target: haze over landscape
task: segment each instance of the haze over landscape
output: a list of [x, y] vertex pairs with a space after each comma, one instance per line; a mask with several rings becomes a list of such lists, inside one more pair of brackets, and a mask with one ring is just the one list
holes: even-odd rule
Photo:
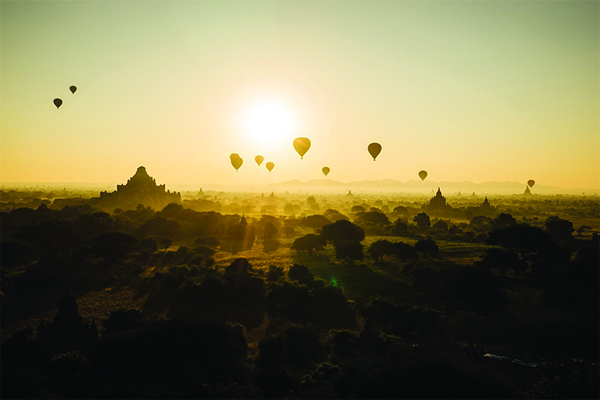
[[[403, 182], [417, 178], [417, 171], [427, 169], [430, 181], [477, 182], [493, 181], [535, 182], [570, 189], [596, 189], [600, 188], [598, 2], [173, 2], [2, 2], [1, 23], [1, 182], [121, 182], [136, 166], [145, 165], [161, 182], [198, 184], [255, 185], [322, 178], [321, 167], [330, 166], [329, 179], [343, 181], [394, 179]], [[313, 146], [302, 161], [290, 145], [295, 136], [310, 137]], [[276, 164], [272, 174], [257, 166], [253, 160], [258, 153]], [[382, 143], [383, 151], [374, 163], [365, 149], [372, 142]], [[236, 174], [229, 162], [229, 153], [239, 153], [246, 162]], [[51, 101], [59, 97], [65, 102], [58, 111]], [[70, 84], [79, 87], [74, 95], [68, 91]]]

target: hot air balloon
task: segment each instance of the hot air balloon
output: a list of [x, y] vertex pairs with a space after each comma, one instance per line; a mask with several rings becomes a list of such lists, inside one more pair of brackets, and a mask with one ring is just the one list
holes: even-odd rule
[[303, 155], [310, 149], [311, 145], [311, 143], [309, 139], [304, 137], [301, 137], [297, 138], [293, 141], [293, 145], [298, 154], [302, 157], [300, 158], [303, 159]]
[[322, 171], [325, 176], [327, 176], [330, 171], [330, 168], [328, 167], [324, 167], [323, 166]]
[[418, 174], [421, 179], [421, 180], [425, 180], [428, 175], [428, 174], [425, 170], [421, 170]]
[[232, 160], [236, 158], [239, 158], [240, 157], [239, 154], [235, 153], [232, 153], [230, 156], [230, 160]]
[[266, 165], [266, 167], [269, 171], [270, 172], [272, 171], [275, 165], [273, 162], [267, 162]]
[[527, 184], [532, 188], [535, 184], [535, 181], [533, 180], [528, 180]]
[[54, 104], [58, 110], [63, 103], [63, 101], [59, 98], [55, 98], [53, 101]]
[[376, 159], [376, 158], [380, 153], [382, 149], [382, 146], [378, 143], [372, 143], [368, 145], [368, 151], [373, 158], [374, 162]]
[[264, 160], [264, 157], [260, 155], [257, 155], [255, 158], [255, 160], [259, 167], [260, 167], [260, 166]]
[[69, 88], [73, 95], [77, 90], [77, 87], [73, 85], [69, 87]]
[[236, 169], [236, 173], [240, 167], [241, 167], [243, 163], [243, 159], [242, 158], [238, 156], [231, 159], [231, 162], [232, 166]]

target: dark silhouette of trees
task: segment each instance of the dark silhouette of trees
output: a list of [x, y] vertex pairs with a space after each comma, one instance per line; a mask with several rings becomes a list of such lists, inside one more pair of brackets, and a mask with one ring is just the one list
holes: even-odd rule
[[357, 213], [362, 213], [366, 212], [366, 208], [360, 205], [356, 205], [351, 208], [351, 212], [354, 213], [359, 214]]
[[500, 213], [497, 217], [492, 220], [492, 230], [494, 230], [504, 228], [513, 225], [517, 224], [517, 222], [515, 218], [510, 214], [506, 213]]
[[414, 246], [414, 250], [421, 253], [425, 255], [434, 256], [438, 256], [440, 251], [436, 243], [433, 239], [422, 239], [417, 242]]
[[556, 216], [551, 216], [546, 219], [544, 223], [546, 232], [548, 232], [556, 242], [569, 241], [573, 240], [572, 232], [574, 231], [572, 222], [567, 220], [562, 219]]
[[440, 219], [433, 224], [433, 228], [436, 230], [441, 231], [447, 231], [449, 226], [447, 222], [441, 219]]
[[270, 239], [277, 234], [279, 230], [278, 229], [272, 222], [267, 222], [264, 226], [263, 234], [265, 239]]
[[331, 223], [331, 221], [327, 218], [321, 215], [312, 215], [305, 217], [301, 220], [303, 225], [314, 229], [315, 233], [319, 232], [322, 228], [323, 226]]
[[102, 232], [95, 237], [93, 241], [93, 249], [94, 253], [103, 258], [111, 261], [121, 259], [125, 257], [134, 251], [137, 241], [134, 236], [121, 232]]
[[391, 231], [392, 235], [398, 236], [402, 236], [406, 237], [407, 236], [411, 236], [411, 234], [408, 229], [408, 224], [405, 222], [399, 219], [394, 224]]
[[425, 213], [418, 213], [413, 219], [413, 220], [419, 229], [426, 229], [430, 227], [431, 226], [430, 217]]
[[340, 260], [344, 260], [352, 265], [354, 260], [363, 261], [363, 245], [359, 242], [355, 240], [348, 239], [344, 239], [334, 244], [335, 247], [336, 259]]
[[338, 211], [333, 209], [327, 209], [323, 214], [327, 219], [333, 222], [336, 222], [340, 220], [348, 220], [349, 218]]
[[509, 269], [514, 271], [523, 273], [526, 268], [526, 264], [514, 253], [506, 249], [498, 248], [488, 248], [481, 263], [482, 266], [497, 270], [503, 276]]
[[165, 251], [170, 247], [172, 243], [172, 239], [168, 237], [162, 237], [160, 238], [159, 239], [159, 243], [164, 247]]
[[313, 234], [308, 234], [296, 239], [292, 245], [290, 249], [300, 252], [308, 252], [311, 256], [315, 250], [321, 250], [326, 244], [326, 240], [322, 236]]
[[335, 244], [346, 239], [360, 242], [366, 237], [363, 229], [347, 220], [339, 220], [333, 223], [323, 226], [321, 235], [325, 240], [333, 242]]
[[388, 218], [384, 213], [376, 211], [370, 211], [366, 212], [359, 213], [356, 217], [355, 222], [362, 224], [370, 224], [380, 228], [391, 224]]
[[371, 256], [378, 262], [382, 261], [384, 256], [391, 256], [396, 255], [396, 245], [393, 243], [386, 240], [380, 240], [373, 242], [370, 246], [368, 250]]

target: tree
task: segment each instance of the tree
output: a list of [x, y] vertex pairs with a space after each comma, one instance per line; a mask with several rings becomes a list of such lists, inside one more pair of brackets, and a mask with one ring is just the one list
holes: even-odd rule
[[403, 221], [399, 219], [394, 223], [393, 229], [392, 227], [391, 233], [396, 236], [410, 236], [410, 232], [408, 230], [408, 224]]
[[436, 256], [439, 255], [439, 248], [433, 239], [422, 239], [417, 242], [414, 246], [415, 251], [420, 252], [426, 255]]
[[510, 214], [506, 213], [500, 213], [497, 217], [493, 219], [492, 224], [492, 229], [498, 229], [513, 225], [517, 223], [516, 219]]
[[274, 236], [278, 233], [278, 229], [273, 223], [269, 222], [267, 222], [264, 227], [264, 237], [268, 239], [272, 238]]
[[371, 211], [367, 212], [363, 212], [358, 214], [355, 221], [358, 223], [367, 224], [371, 224], [380, 227], [386, 226], [390, 224], [390, 222], [387, 216], [381, 212], [375, 211]]
[[290, 249], [300, 252], [307, 251], [311, 256], [314, 250], [320, 250], [327, 244], [324, 238], [318, 235], [312, 234], [308, 234], [304, 236], [296, 239]]
[[351, 210], [352, 213], [362, 213], [366, 212], [366, 208], [360, 205], [356, 205], [352, 207]]
[[327, 218], [321, 215], [309, 215], [311, 216], [304, 217], [302, 220], [302, 224], [305, 226], [313, 228], [315, 232], [317, 232], [322, 229], [323, 226], [332, 222]]
[[349, 239], [345, 239], [340, 241], [335, 244], [336, 259], [340, 260], [344, 260], [351, 264], [352, 264], [354, 260], [363, 260], [363, 246], [360, 242], [353, 240]]
[[446, 221], [439, 219], [435, 224], [434, 222], [433, 228], [436, 230], [443, 231], [447, 231], [448, 229], [448, 224]]
[[347, 220], [339, 220], [333, 223], [323, 226], [321, 235], [326, 240], [334, 243], [334, 245], [339, 242], [345, 240], [350, 240], [359, 242], [365, 239], [365, 234], [363, 229]]
[[132, 236], [126, 233], [120, 232], [102, 232], [95, 237], [93, 243], [93, 249], [96, 254], [107, 260], [117, 260], [125, 257], [133, 251], [138, 241]]
[[156, 252], [158, 248], [158, 244], [156, 240], [150, 237], [147, 237], [142, 239], [138, 242], [138, 246], [140, 249], [144, 249], [152, 253]]
[[170, 247], [172, 243], [172, 239], [168, 237], [161, 237], [159, 240], [160, 244], [165, 248], [165, 251]]
[[335, 222], [339, 220], [348, 220], [348, 217], [342, 214], [338, 211], [333, 209], [328, 209], [322, 214], [331, 221]]
[[525, 265], [516, 254], [508, 250], [500, 248], [488, 248], [481, 263], [484, 267], [495, 269], [502, 275], [506, 272], [507, 269], [511, 269], [517, 272], [523, 272], [525, 269]]
[[402, 242], [398, 242], [396, 243], [395, 244], [395, 254], [400, 260], [404, 260], [416, 258], [418, 256], [416, 251], [413, 247], [408, 244]]
[[413, 218], [413, 222], [415, 222], [418, 228], [422, 229], [426, 229], [430, 227], [431, 226], [430, 217], [425, 213], [419, 213]]
[[288, 277], [292, 280], [298, 281], [299, 283], [304, 284], [308, 286], [314, 281], [314, 276], [306, 266], [297, 264], [293, 264], [290, 268], [288, 272]]
[[569, 241], [573, 240], [572, 233], [574, 231], [572, 222], [567, 220], [562, 219], [556, 216], [551, 216], [546, 219], [545, 222], [546, 231], [551, 235], [554, 240], [558, 242], [565, 241]]
[[369, 248], [369, 252], [376, 262], [378, 262], [382, 260], [384, 256], [389, 255], [396, 255], [396, 245], [390, 241], [384, 240], [379, 240], [372, 243]]

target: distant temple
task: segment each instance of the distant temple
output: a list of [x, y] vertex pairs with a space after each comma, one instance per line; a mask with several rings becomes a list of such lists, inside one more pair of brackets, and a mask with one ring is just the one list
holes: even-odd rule
[[429, 202], [429, 204], [424, 205], [422, 208], [424, 211], [430, 214], [440, 214], [444, 215], [452, 211], [452, 207], [448, 206], [446, 199], [442, 194], [441, 189], [438, 187], [437, 193], [435, 195]]
[[497, 212], [495, 207], [491, 205], [486, 195], [482, 204], [475, 206], [467, 207], [467, 210], [474, 216], [483, 216], [492, 217], [496, 216]]
[[37, 330], [37, 338], [40, 349], [50, 354], [55, 354], [72, 350], [78, 350], [84, 353], [93, 351], [98, 337], [98, 328], [93, 318], [91, 324], [83, 322], [83, 319], [79, 312], [77, 303], [70, 289], [60, 302], [57, 313], [52, 323], [45, 323], [43, 317], [40, 320]]
[[181, 203], [181, 195], [177, 192], [171, 192], [165, 189], [165, 185], [157, 185], [155, 179], [148, 175], [145, 167], [140, 166], [134, 175], [129, 179], [125, 185], [118, 185], [116, 191], [110, 193], [105, 191], [100, 193], [100, 197], [94, 199], [99, 207], [111, 208], [135, 209], [139, 203], [159, 210], [171, 203]]
[[532, 194], [529, 188], [529, 186], [526, 186], [526, 188], [524, 192], [524, 195], [527, 196], [531, 196]]
[[479, 208], [481, 216], [482, 215], [488, 216], [492, 216], [496, 214], [496, 210], [495, 207], [490, 204], [488, 200], [487, 196], [486, 196], [483, 203], [482, 203]]

